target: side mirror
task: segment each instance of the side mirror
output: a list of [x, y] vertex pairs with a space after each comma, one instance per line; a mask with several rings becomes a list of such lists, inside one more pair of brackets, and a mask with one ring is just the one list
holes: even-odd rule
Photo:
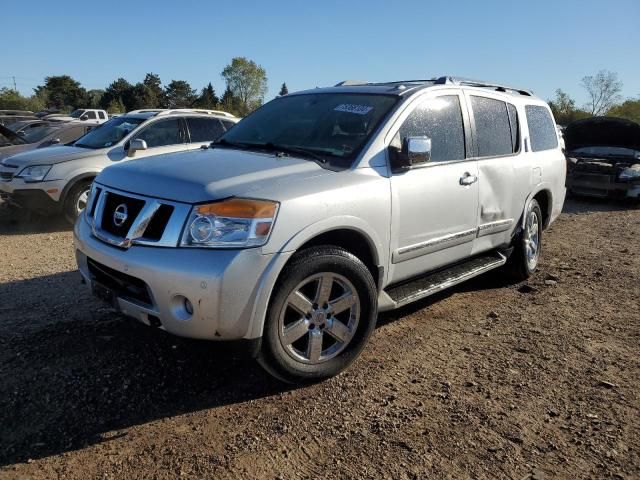
[[147, 150], [148, 148], [145, 140], [139, 139], [132, 139], [129, 145], [128, 151], [127, 153], [129, 157], [131, 157], [135, 156], [135, 152], [138, 151], [143, 150]]
[[432, 141], [430, 137], [424, 136], [417, 136], [413, 137], [407, 137], [403, 142], [402, 148], [390, 147], [392, 155], [391, 156], [392, 167], [396, 170], [407, 170], [413, 167], [430, 161], [431, 157]]
[[81, 116], [80, 119], [80, 120], [84, 121], [89, 119], [89, 116], [86, 114], [85, 114]]

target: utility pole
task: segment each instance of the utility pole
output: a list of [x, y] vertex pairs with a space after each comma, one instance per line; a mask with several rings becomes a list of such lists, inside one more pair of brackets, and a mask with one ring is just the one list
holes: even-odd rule
[[14, 76], [12, 76], [14, 88], [14, 91], [17, 91], [16, 81], [16, 77]]

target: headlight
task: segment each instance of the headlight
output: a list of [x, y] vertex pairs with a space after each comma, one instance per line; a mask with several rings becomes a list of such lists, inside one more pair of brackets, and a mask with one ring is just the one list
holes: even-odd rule
[[236, 247], [255, 247], [264, 245], [267, 241], [273, 226], [278, 208], [278, 203], [271, 201], [234, 198], [224, 201], [194, 206], [188, 220], [180, 246], [229, 248]]
[[640, 165], [633, 165], [632, 167], [628, 167], [626, 168], [620, 173], [619, 178], [621, 180], [628, 180], [638, 178], [640, 178]]
[[23, 169], [16, 177], [23, 178], [25, 182], [38, 182], [42, 181], [50, 170], [52, 165], [38, 165], [36, 166], [30, 166]]

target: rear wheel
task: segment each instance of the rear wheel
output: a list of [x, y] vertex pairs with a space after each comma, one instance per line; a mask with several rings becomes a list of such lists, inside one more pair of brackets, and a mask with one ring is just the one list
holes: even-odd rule
[[268, 310], [259, 362], [270, 373], [281, 380], [292, 383], [301, 383], [317, 381], [336, 375], [350, 365], [364, 348], [375, 326], [377, 315], [377, 291], [371, 274], [367, 268], [357, 257], [340, 248], [327, 246], [308, 249], [297, 254], [283, 272], [274, 290]]
[[74, 224], [79, 215], [80, 215], [86, 206], [91, 188], [92, 180], [83, 180], [74, 185], [66, 197], [64, 205], [64, 214], [67, 220], [72, 224]]
[[509, 259], [506, 265], [507, 270], [511, 276], [515, 281], [521, 281], [530, 277], [535, 271], [538, 265], [541, 250], [542, 232], [542, 213], [538, 202], [533, 198], [525, 211], [524, 226], [521, 233], [514, 241], [514, 250]]

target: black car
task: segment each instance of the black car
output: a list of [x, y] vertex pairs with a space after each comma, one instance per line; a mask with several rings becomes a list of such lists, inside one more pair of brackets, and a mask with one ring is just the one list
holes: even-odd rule
[[568, 125], [564, 132], [565, 148], [567, 159], [567, 188], [570, 193], [576, 195], [609, 198], [640, 198], [640, 124], [624, 119], [611, 117], [594, 117], [577, 121]]

